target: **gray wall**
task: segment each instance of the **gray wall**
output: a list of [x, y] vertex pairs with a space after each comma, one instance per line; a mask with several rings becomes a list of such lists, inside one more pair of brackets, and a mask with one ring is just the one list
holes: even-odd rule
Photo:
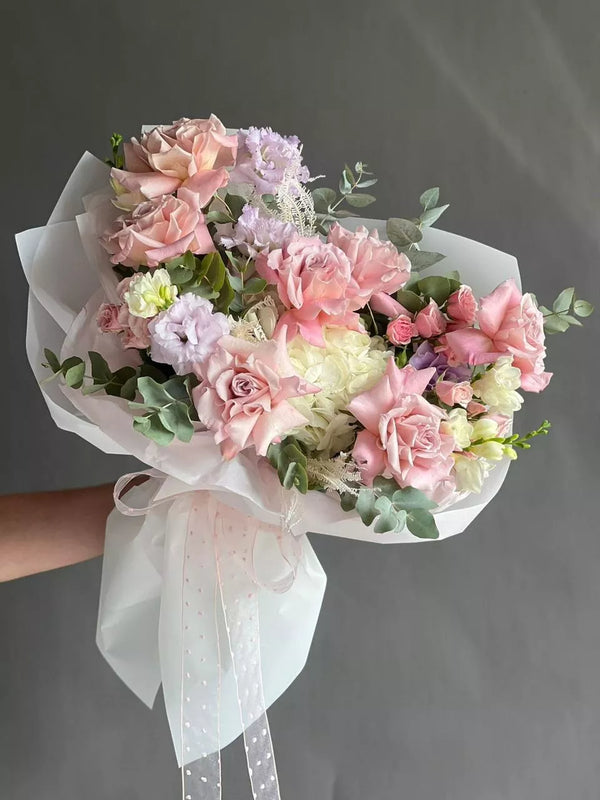
[[[600, 14], [593, 0], [470, 0], [270, 3], [242, 2], [20, 0], [4, 13], [2, 163], [3, 302], [2, 492], [81, 486], [115, 478], [130, 465], [54, 428], [24, 359], [26, 289], [11, 238], [14, 231], [43, 223], [73, 165], [85, 148], [104, 156], [112, 129], [132, 136], [140, 124], [215, 112], [230, 125], [263, 124], [301, 136], [313, 172], [336, 173], [342, 160], [365, 159], [381, 177], [375, 216], [411, 213], [419, 190], [438, 182], [451, 205], [444, 226], [517, 255], [525, 283], [547, 302], [565, 285], [576, 284], [582, 295], [597, 302], [600, 235]], [[512, 468], [502, 494], [463, 536], [432, 546], [390, 548], [312, 537], [330, 581], [308, 668], [270, 712], [286, 800], [593, 800], [600, 792], [600, 539], [596, 521], [598, 468], [598, 315], [586, 328], [551, 340], [550, 366], [558, 372], [543, 397], [531, 396], [518, 423], [525, 430], [548, 416], [556, 427]], [[101, 565], [98, 561], [0, 586], [0, 797], [7, 800], [91, 800], [176, 798], [178, 777], [162, 708], [149, 712], [124, 688], [96, 652], [93, 639]], [[224, 752], [226, 800], [249, 798], [239, 742]]]

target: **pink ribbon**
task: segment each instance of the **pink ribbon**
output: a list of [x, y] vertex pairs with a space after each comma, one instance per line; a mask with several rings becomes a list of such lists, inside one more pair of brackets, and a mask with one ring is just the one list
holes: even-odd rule
[[[220, 746], [220, 702], [224, 647], [224, 639], [234, 676], [243, 731], [248, 770], [254, 800], [281, 800], [279, 785], [263, 690], [261, 659], [258, 589], [285, 592], [293, 585], [302, 553], [302, 543], [293, 535], [294, 513], [294, 494], [282, 491], [281, 527], [266, 525], [255, 518], [238, 511], [219, 501], [211, 492], [189, 490], [192, 494], [182, 559], [180, 727], [182, 800], [220, 800], [222, 792]], [[276, 537], [287, 572], [277, 579], [260, 577], [255, 562], [255, 548], [259, 531]], [[171, 497], [155, 501], [142, 508], [133, 507], [121, 499], [121, 494], [135, 477], [165, 478], [161, 472], [151, 471], [124, 475], [114, 486], [115, 506], [125, 515], [144, 515], [161, 503], [175, 500]], [[210, 677], [214, 672], [214, 644], [215, 640], [219, 676], [216, 691]], [[213, 619], [205, 620], [207, 592], [212, 595]], [[186, 758], [198, 752], [202, 757], [186, 764]], [[212, 644], [206, 642], [208, 632], [213, 634]], [[187, 718], [192, 715], [196, 724]]]

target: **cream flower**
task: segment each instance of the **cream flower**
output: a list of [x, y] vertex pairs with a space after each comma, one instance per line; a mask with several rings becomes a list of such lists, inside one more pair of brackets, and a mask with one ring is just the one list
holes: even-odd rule
[[469, 453], [454, 453], [454, 474], [458, 491], [463, 492], [480, 493], [485, 479], [488, 475], [490, 471], [490, 464], [486, 459], [478, 457]]
[[503, 356], [497, 360], [494, 365], [472, 384], [474, 395], [489, 407], [490, 412], [510, 416], [521, 407], [523, 400], [522, 396], [516, 391], [521, 386], [521, 371], [516, 367], [512, 366], [512, 356]]
[[464, 449], [469, 447], [473, 438], [473, 425], [468, 421], [466, 409], [460, 408], [455, 408], [450, 411], [446, 420], [442, 421], [441, 426], [445, 433], [452, 435], [455, 440], [457, 448]]
[[324, 329], [325, 347], [316, 347], [300, 337], [294, 338], [288, 345], [290, 360], [297, 374], [322, 389], [319, 393], [291, 399], [290, 403], [308, 419], [308, 426], [294, 434], [310, 448], [321, 452], [328, 457], [350, 447], [354, 439], [354, 418], [344, 412], [353, 397], [372, 388], [383, 374], [388, 357], [383, 341], [366, 334], [340, 327], [328, 327]]
[[172, 285], [167, 269], [160, 268], [152, 272], [144, 273], [139, 273], [130, 280], [127, 291], [123, 294], [123, 298], [129, 309], [130, 314], [137, 317], [146, 318], [154, 317], [161, 311], [166, 309], [173, 304], [178, 292], [177, 286]]

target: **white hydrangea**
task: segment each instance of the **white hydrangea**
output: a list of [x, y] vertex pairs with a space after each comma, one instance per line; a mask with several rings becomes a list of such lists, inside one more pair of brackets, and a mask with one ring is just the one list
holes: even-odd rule
[[300, 336], [289, 342], [288, 351], [291, 362], [298, 375], [321, 388], [320, 393], [289, 399], [295, 408], [307, 418], [309, 425], [293, 433], [310, 448], [320, 451], [327, 457], [350, 447], [354, 438], [354, 417], [344, 412], [351, 399], [357, 395], [372, 388], [384, 373], [388, 356], [383, 340], [366, 334], [341, 327], [329, 327], [324, 330], [325, 347], [318, 347], [310, 344]]
[[490, 413], [496, 413], [508, 416], [519, 410], [523, 402], [522, 396], [516, 391], [521, 385], [521, 371], [512, 365], [512, 356], [503, 356], [488, 370], [472, 384], [474, 395], [489, 407]]
[[133, 316], [144, 318], [151, 318], [172, 305], [178, 293], [177, 286], [172, 284], [168, 271], [163, 268], [145, 273], [138, 273], [131, 279], [123, 295], [123, 299]]

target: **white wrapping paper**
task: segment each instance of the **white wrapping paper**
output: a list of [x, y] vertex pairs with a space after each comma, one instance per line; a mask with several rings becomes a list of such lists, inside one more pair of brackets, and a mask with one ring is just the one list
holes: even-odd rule
[[[189, 445], [176, 441], [164, 449], [132, 430], [132, 412], [124, 400], [95, 394], [87, 396], [53, 381], [40, 386], [51, 414], [58, 427], [76, 433], [105, 452], [129, 454], [163, 473], [161, 478], [129, 492], [126, 499], [133, 505], [154, 504], [146, 515], [126, 517], [115, 510], [108, 519], [97, 639], [99, 648], [112, 667], [139, 698], [151, 706], [162, 682], [175, 748], [181, 763], [195, 760], [207, 746], [197, 741], [184, 753], [181, 737], [181, 664], [176, 654], [182, 649], [181, 598], [186, 526], [195, 492], [209, 493], [221, 503], [257, 518], [265, 528], [256, 535], [256, 571], [274, 578], [283, 567], [280, 549], [272, 531], [281, 521], [281, 491], [274, 470], [246, 453], [226, 464], [210, 433], [197, 431]], [[47, 378], [49, 372], [42, 367], [44, 346], [66, 355], [85, 356], [88, 350], [101, 349], [113, 369], [136, 358], [135, 351], [124, 352], [105, 335], [99, 347], [95, 316], [101, 302], [115, 299], [111, 264], [95, 238], [117, 213], [109, 201], [108, 167], [87, 152], [72, 174], [46, 226], [18, 234], [17, 244], [30, 289], [27, 337], [27, 355], [37, 379]], [[313, 532], [380, 543], [420, 542], [407, 531], [380, 535], [365, 527], [357, 515], [344, 513], [334, 499], [315, 491], [300, 500], [299, 523], [294, 529], [301, 553], [293, 586], [281, 594], [262, 587], [258, 591], [263, 684], [266, 707], [292, 682], [305, 664], [327, 580], [304, 533]], [[448, 258], [422, 274], [439, 274], [456, 269], [479, 297], [510, 276], [520, 283], [516, 259], [494, 249], [447, 232], [427, 228], [423, 241], [424, 249], [443, 252]], [[497, 493], [506, 475], [509, 462], [502, 462], [491, 473], [481, 492], [435, 514], [441, 539], [462, 532]], [[236, 738], [242, 730], [230, 658], [221, 656], [222, 682], [219, 741], [211, 742], [215, 750]], [[216, 643], [207, 630], [201, 636], [209, 636], [203, 657], [217, 664]], [[195, 599], [198, 613], [214, 613], [214, 599]], [[383, 222], [354, 219], [353, 224], [363, 223], [385, 232]], [[204, 728], [202, 713], [197, 707], [191, 728]], [[216, 693], [217, 669], [207, 679]], [[217, 630], [224, 627], [217, 603]]]

